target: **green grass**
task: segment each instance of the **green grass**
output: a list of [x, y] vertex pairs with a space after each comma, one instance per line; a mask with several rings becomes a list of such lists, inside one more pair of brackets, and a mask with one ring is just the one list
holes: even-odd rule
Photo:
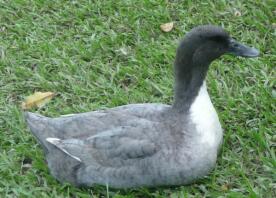
[[[20, 104], [24, 97], [38, 91], [52, 91], [59, 94], [47, 106], [38, 110], [33, 110], [48, 116], [57, 116], [63, 114], [83, 112], [131, 103], [156, 102], [172, 103], [173, 74], [172, 65], [178, 41], [193, 27], [200, 24], [216, 24], [225, 27], [236, 39], [260, 49], [262, 55], [256, 59], [244, 59], [225, 56], [213, 63], [208, 74], [208, 87], [213, 102], [217, 110], [225, 132], [223, 147], [215, 169], [205, 178], [192, 185], [168, 188], [121, 190], [109, 190], [109, 196], [119, 198], [142, 197], [256, 197], [276, 197], [276, 176], [275, 144], [276, 140], [275, 113], [275, 65], [276, 61], [275, 50], [275, 3], [271, 1], [246, 0], [242, 1], [191, 1], [128, 0], [116, 1], [107, 0], [95, 1], [81, 0], [83, 1], [0, 0], [0, 197], [106, 197], [106, 187], [80, 189], [58, 183], [49, 173], [41, 149], [27, 129], [23, 119]], [[160, 31], [159, 25], [170, 21], [175, 21], [175, 28], [167, 34]], [[241, 16], [235, 16], [236, 9], [241, 12]]]

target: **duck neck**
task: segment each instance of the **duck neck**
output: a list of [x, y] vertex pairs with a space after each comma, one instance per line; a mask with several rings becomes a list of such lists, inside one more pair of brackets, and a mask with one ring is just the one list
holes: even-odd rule
[[200, 53], [200, 50], [188, 48], [187, 46], [191, 46], [188, 42], [183, 41], [178, 48], [174, 66], [175, 74], [175, 89], [174, 98], [173, 109], [178, 112], [184, 112], [189, 110], [193, 102], [198, 94], [200, 88], [203, 84], [204, 79], [205, 79], [208, 68], [211, 62], [208, 57], [204, 56], [204, 54]]

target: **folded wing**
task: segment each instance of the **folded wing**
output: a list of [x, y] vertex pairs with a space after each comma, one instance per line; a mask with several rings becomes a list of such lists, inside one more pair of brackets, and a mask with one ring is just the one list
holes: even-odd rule
[[47, 141], [55, 146], [62, 151], [67, 155], [79, 161], [89, 164], [93, 162], [99, 164], [103, 165], [107, 165], [112, 162], [121, 162], [126, 160], [146, 158], [151, 156], [158, 152], [158, 147], [154, 142], [149, 140], [145, 138], [146, 133], [136, 133], [138, 128], [127, 126], [123, 127], [118, 127], [111, 130], [108, 130], [82, 140], [80, 139], [66, 139], [62, 140], [57, 138], [47, 138]]

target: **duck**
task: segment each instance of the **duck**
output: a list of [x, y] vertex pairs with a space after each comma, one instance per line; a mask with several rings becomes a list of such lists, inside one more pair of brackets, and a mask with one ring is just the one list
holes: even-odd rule
[[260, 54], [257, 49], [247, 46], [236, 41], [221, 27], [213, 25], [199, 25], [188, 32], [177, 48], [174, 64], [174, 98], [171, 104], [148, 103], [144, 104], [131, 104], [89, 112], [73, 114], [52, 118], [46, 117], [36, 113], [24, 112], [24, 116], [28, 127], [43, 149], [48, 167], [52, 176], [62, 183], [69, 183], [78, 187], [92, 187], [96, 185], [108, 185], [109, 187], [121, 189], [143, 187], [170, 186], [190, 184], [205, 176], [215, 167], [218, 153], [223, 139], [223, 131], [216, 111], [209, 97], [205, 80], [207, 72], [211, 63], [222, 55], [227, 54], [244, 57], [256, 57]]

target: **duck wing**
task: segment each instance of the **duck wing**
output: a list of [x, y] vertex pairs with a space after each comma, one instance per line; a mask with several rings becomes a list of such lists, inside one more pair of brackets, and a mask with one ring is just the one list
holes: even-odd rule
[[[137, 127], [127, 126], [121, 126], [113, 129], [102, 132], [96, 135], [91, 136], [85, 139], [66, 139], [50, 138], [52, 137], [46, 139], [49, 143], [55, 146], [65, 154], [85, 164], [97, 163], [103, 166], [111, 166], [122, 165], [123, 161], [138, 158], [145, 158], [153, 155], [158, 152], [158, 148], [157, 144], [149, 139], [146, 139], [146, 135], [141, 132]], [[147, 127], [143, 127], [143, 131], [149, 128]]]
[[127, 105], [110, 109], [90, 112], [77, 114], [55, 118], [50, 118], [33, 113], [25, 112], [25, 117], [28, 125], [34, 135], [38, 140], [46, 152], [48, 143], [45, 138], [55, 138], [63, 140], [70, 139], [78, 139], [83, 140], [87, 138], [98, 134], [100, 135], [107, 131], [120, 131], [120, 129], [122, 134], [124, 130], [119, 127], [125, 126], [134, 127], [128, 129], [132, 134], [141, 133], [142, 127], [149, 127], [146, 125], [151, 125], [154, 121], [159, 120], [160, 112], [168, 108], [168, 105], [156, 104], [137, 104], [133, 105]]

